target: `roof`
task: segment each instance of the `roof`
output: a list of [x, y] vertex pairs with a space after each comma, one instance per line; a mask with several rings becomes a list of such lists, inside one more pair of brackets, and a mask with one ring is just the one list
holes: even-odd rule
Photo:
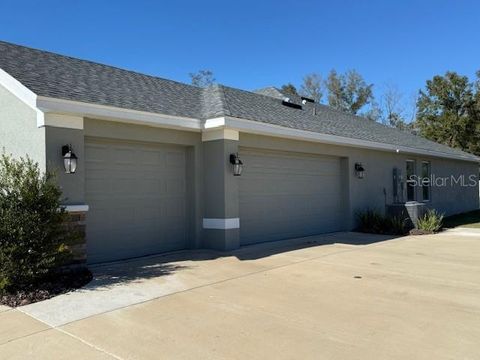
[[12, 44], [0, 41], [0, 68], [19, 81], [37, 95], [60, 99], [76, 101], [169, 115], [196, 118], [202, 112], [202, 99], [203, 89], [181, 83], [97, 63]]
[[[221, 85], [215, 85], [205, 89], [149, 75], [39, 50], [0, 41], [0, 68], [9, 74], [37, 95], [47, 97], [115, 107], [180, 117], [185, 117], [203, 120], [224, 116], [250, 120], [300, 130], [386, 144], [409, 147], [417, 150], [432, 151], [449, 156], [457, 156], [469, 160], [478, 161], [477, 157], [459, 150], [433, 142], [419, 136], [383, 125], [365, 118], [339, 111], [325, 105], [307, 102], [299, 109], [281, 105], [285, 95], [279, 89], [272, 87], [261, 89], [254, 92], [242, 90]], [[301, 104], [301, 98], [287, 94], [293, 103]]]

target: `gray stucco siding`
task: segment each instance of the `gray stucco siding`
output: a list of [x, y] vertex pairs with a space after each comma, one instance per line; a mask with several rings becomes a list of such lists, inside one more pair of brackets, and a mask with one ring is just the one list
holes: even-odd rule
[[[77, 129], [71, 129], [47, 126], [45, 127], [46, 137], [46, 146], [47, 168], [50, 171], [55, 173], [58, 183], [62, 190], [63, 194], [63, 203], [66, 205], [81, 204], [85, 204], [85, 169], [84, 162], [85, 158], [84, 145], [84, 131]], [[66, 174], [64, 168], [62, 152], [62, 146], [71, 144], [73, 153], [78, 157], [77, 164], [77, 168], [75, 174]]]
[[[204, 166], [204, 201], [203, 218], [221, 222], [226, 219], [237, 219], [239, 216], [239, 198], [238, 194], [239, 186], [239, 177], [233, 176], [231, 165], [229, 161], [230, 154], [238, 152], [238, 141], [234, 140], [226, 140], [221, 139], [203, 142]], [[238, 248], [239, 244], [239, 228], [233, 228], [226, 229], [210, 228], [208, 227], [203, 230], [203, 242], [204, 246], [220, 250], [228, 250]]]
[[45, 172], [46, 166], [45, 129], [37, 127], [36, 112], [30, 107], [0, 85], [0, 151], [10, 154], [16, 158], [29, 156], [33, 160], [39, 164], [41, 170]]

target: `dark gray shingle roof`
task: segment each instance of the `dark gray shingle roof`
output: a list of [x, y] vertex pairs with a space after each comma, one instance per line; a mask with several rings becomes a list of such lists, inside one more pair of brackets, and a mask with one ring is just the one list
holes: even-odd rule
[[0, 68], [15, 78], [37, 95], [42, 96], [112, 106], [129, 109], [177, 116], [199, 118], [202, 111], [202, 89], [170, 80], [163, 79], [96, 63], [3, 42], [0, 42]]
[[[282, 105], [282, 100], [277, 94], [282, 92], [267, 91], [271, 95], [261, 95], [266, 93], [265, 89], [261, 90], [262, 94], [249, 92], [223, 86], [226, 101], [229, 107], [229, 111], [226, 115], [297, 129], [350, 138], [400, 146], [410, 147], [419, 150], [434, 151], [450, 155], [455, 155], [465, 157], [476, 161], [476, 157], [460, 150], [443, 145], [395, 128], [388, 127], [372, 120], [342, 112], [325, 105], [309, 103], [303, 104], [301, 110], [292, 108]], [[301, 105], [301, 100], [299, 96], [285, 95], [295, 102]]]
[[[399, 130], [390, 128], [363, 118], [341, 112], [324, 105], [308, 103], [301, 109], [295, 109], [282, 105], [283, 93], [275, 88], [267, 88], [252, 92], [241, 90], [220, 85], [215, 85], [205, 89], [131, 71], [16, 45], [0, 41], [0, 67], [36, 94], [42, 96], [117, 107], [122, 108], [176, 116], [203, 119], [225, 116], [240, 118], [296, 129], [413, 148], [419, 150], [434, 151], [448, 155], [460, 156], [472, 160], [478, 160], [474, 156]], [[294, 96], [289, 96], [295, 103], [300, 103], [301, 99]]]

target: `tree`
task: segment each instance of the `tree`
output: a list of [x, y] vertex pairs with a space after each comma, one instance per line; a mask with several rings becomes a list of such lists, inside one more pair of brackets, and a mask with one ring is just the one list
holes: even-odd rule
[[476, 98], [478, 98], [478, 88], [476, 95], [474, 91], [474, 84], [470, 83], [466, 76], [461, 76], [454, 72], [448, 72], [443, 76], [438, 75], [427, 81], [425, 90], [420, 91], [417, 103], [417, 124], [420, 130], [421, 135], [427, 138], [440, 143], [474, 153], [480, 154], [480, 134], [478, 120], [478, 107], [476, 103]]
[[383, 93], [382, 98], [383, 112], [384, 116], [382, 122], [387, 125], [393, 127], [403, 130], [407, 130], [409, 126], [408, 125], [405, 120], [405, 109], [403, 105], [403, 94], [399, 91], [398, 87], [392, 84], [386, 84]]
[[285, 94], [286, 95], [294, 95], [298, 96], [299, 95], [297, 90], [295, 86], [293, 84], [289, 83], [284, 85], [281, 88], [281, 92]]
[[301, 84], [300, 93], [301, 95], [312, 99], [316, 102], [320, 102], [323, 96], [323, 85], [322, 78], [319, 74], [311, 73], [304, 76], [302, 86]]
[[383, 112], [381, 108], [377, 102], [373, 100], [372, 100], [368, 109], [368, 110], [365, 111], [359, 114], [361, 116], [373, 121], [380, 121], [382, 120]]
[[367, 84], [361, 75], [354, 70], [350, 70], [343, 74], [338, 74], [335, 70], [331, 70], [325, 84], [328, 91], [328, 101], [329, 105], [337, 109], [348, 112], [352, 114], [356, 114], [366, 105], [370, 104], [373, 100], [373, 91], [372, 93], [373, 84]]
[[202, 87], [207, 87], [216, 83], [216, 80], [212, 71], [208, 70], [199, 70], [198, 72], [194, 73], [189, 73], [189, 75], [191, 79], [191, 84], [195, 86]]

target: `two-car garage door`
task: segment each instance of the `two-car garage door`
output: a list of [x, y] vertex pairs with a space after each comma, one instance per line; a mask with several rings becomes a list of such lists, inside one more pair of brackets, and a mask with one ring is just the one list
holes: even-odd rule
[[250, 149], [245, 149], [239, 154], [246, 166], [240, 179], [240, 236], [242, 245], [299, 237], [342, 230], [341, 166], [340, 158], [297, 153], [270, 152]]
[[176, 146], [121, 142], [96, 139], [87, 139], [85, 147], [86, 179], [86, 200], [90, 207], [87, 219], [87, 249], [88, 261], [92, 263], [127, 258], [186, 248], [187, 243], [186, 229], [187, 225], [186, 212], [186, 153], [184, 147]]

